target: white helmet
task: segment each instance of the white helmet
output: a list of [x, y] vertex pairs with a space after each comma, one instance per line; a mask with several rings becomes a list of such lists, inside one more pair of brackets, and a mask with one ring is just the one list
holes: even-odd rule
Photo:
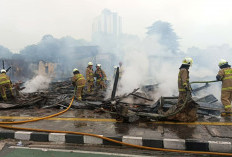
[[188, 65], [192, 66], [193, 62], [193, 59], [189, 57], [188, 57], [184, 58], [185, 59], [181, 62], [183, 63], [181, 64]]
[[6, 73], [6, 70], [5, 69], [1, 69], [1, 73]]
[[91, 62], [88, 63], [89, 67], [90, 66], [94, 64]]
[[97, 64], [96, 67], [101, 67], [101, 64]]
[[74, 67], [73, 72], [79, 71], [77, 68], [75, 68]]
[[117, 66], [114, 66], [114, 69], [117, 69]]
[[226, 64], [228, 64], [228, 62], [226, 60], [222, 59], [221, 59], [218, 65], [220, 67]]

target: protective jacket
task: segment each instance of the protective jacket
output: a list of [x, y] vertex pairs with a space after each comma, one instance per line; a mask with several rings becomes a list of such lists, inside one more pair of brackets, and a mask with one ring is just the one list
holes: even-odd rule
[[10, 78], [5, 74], [3, 73], [1, 74], [0, 75], [0, 85], [9, 84], [11, 84]]
[[89, 81], [93, 82], [94, 80], [94, 74], [93, 69], [91, 69], [88, 67], [87, 66], [86, 73], [86, 80]]
[[78, 88], [79, 87], [84, 87], [86, 82], [86, 81], [83, 75], [81, 74], [76, 74], [72, 77], [72, 81], [73, 85], [74, 85]]
[[94, 74], [97, 79], [97, 81], [100, 81], [107, 80], [107, 78], [105, 73], [102, 69], [98, 69], [94, 72], [96, 73]]
[[217, 80], [223, 81], [222, 82], [222, 91], [232, 91], [232, 68], [230, 67], [226, 67], [228, 68], [224, 68], [220, 70], [219, 71], [217, 77], [216, 76]]
[[10, 78], [4, 73], [3, 73], [1, 74], [0, 75], [0, 91], [1, 95], [4, 100], [7, 100], [6, 90], [10, 90], [12, 96], [13, 96], [12, 85]]
[[190, 89], [189, 80], [189, 72], [187, 68], [180, 68], [180, 70], [178, 76], [178, 86], [179, 92], [186, 92], [186, 89]]

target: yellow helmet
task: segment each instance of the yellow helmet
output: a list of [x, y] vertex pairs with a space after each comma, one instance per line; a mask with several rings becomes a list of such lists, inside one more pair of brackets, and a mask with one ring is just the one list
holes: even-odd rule
[[79, 71], [77, 68], [75, 68], [74, 67], [73, 72]]
[[89, 62], [88, 65], [90, 65], [90, 66], [94, 64], [91, 62]]
[[193, 59], [189, 57], [188, 57], [184, 58], [184, 60], [182, 62], [182, 64], [188, 65], [192, 66], [193, 62]]
[[226, 60], [222, 59], [221, 59], [218, 65], [220, 67], [226, 64], [228, 64], [228, 62]]

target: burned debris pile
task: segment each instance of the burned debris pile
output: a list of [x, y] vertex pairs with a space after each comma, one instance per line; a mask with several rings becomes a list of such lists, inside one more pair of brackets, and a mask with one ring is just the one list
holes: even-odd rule
[[[156, 101], [150, 98], [147, 93], [142, 90], [138, 88], [130, 93], [119, 96], [115, 96], [110, 98], [105, 98], [105, 91], [89, 94], [84, 92], [83, 101], [81, 102], [74, 100], [73, 104], [70, 108], [95, 110], [97, 112], [106, 112], [111, 114], [113, 118], [128, 122], [133, 122], [139, 120], [172, 120], [173, 115], [165, 116], [165, 112], [177, 104], [178, 100], [178, 97], [162, 97]], [[65, 81], [61, 82], [54, 82], [50, 83], [49, 88], [45, 90], [32, 93], [24, 93], [19, 90], [23, 90], [22, 83], [15, 84], [14, 89], [17, 96], [14, 100], [7, 102], [1, 101], [0, 106], [0, 110], [6, 109], [29, 108], [67, 108], [75, 92], [73, 87], [70, 81]], [[197, 111], [198, 115], [219, 116], [220, 112], [223, 108], [216, 98], [212, 95], [208, 95], [202, 98], [197, 98], [193, 97], [192, 100], [195, 105], [197, 105], [198, 110]]]

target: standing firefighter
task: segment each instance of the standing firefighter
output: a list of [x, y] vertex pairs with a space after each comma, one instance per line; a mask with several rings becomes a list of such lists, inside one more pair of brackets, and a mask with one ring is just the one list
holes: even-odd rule
[[182, 62], [182, 64], [179, 69], [178, 80], [178, 84], [179, 94], [178, 103], [177, 105], [170, 108], [166, 113], [166, 116], [167, 114], [169, 120], [174, 120], [187, 122], [188, 121], [196, 121], [197, 119], [197, 105], [191, 98], [191, 88], [189, 82], [189, 68], [192, 64], [193, 62], [192, 58], [185, 58]]
[[122, 65], [122, 62], [119, 62], [119, 77], [120, 81], [124, 72], [124, 69]]
[[87, 84], [87, 92], [89, 93], [93, 92], [94, 84], [94, 73], [92, 67], [93, 67], [93, 63], [91, 61], [90, 63], [89, 61], [88, 66], [86, 70], [86, 74]]
[[216, 77], [216, 78], [218, 81], [222, 81], [221, 97], [221, 101], [224, 106], [225, 112], [227, 112], [231, 113], [232, 111], [231, 105], [232, 99], [232, 69], [231, 67], [226, 60], [222, 59], [221, 60], [219, 63], [219, 67], [220, 69]]
[[98, 89], [106, 89], [106, 86], [105, 81], [107, 80], [105, 72], [101, 69], [101, 64], [97, 64], [96, 67], [97, 68], [94, 75], [96, 78], [96, 82], [97, 80], [96, 84]]
[[76, 89], [76, 96], [79, 101], [83, 100], [82, 99], [82, 95], [83, 89], [85, 85], [86, 82], [84, 76], [81, 74], [80, 74], [79, 70], [75, 68], [73, 71], [74, 76], [72, 78], [72, 83]]
[[7, 99], [6, 90], [9, 90], [12, 96], [13, 96], [12, 88], [12, 84], [10, 79], [9, 76], [6, 75], [6, 70], [4, 69], [1, 70], [0, 79], [0, 89], [1, 95], [4, 101], [8, 100]]
[[193, 62], [192, 58], [185, 58], [182, 62], [182, 64], [179, 71], [178, 78], [178, 87], [179, 91], [178, 106], [179, 106], [184, 103], [185, 100], [187, 95], [187, 91], [190, 91], [191, 89], [189, 82], [189, 68], [192, 64]]

